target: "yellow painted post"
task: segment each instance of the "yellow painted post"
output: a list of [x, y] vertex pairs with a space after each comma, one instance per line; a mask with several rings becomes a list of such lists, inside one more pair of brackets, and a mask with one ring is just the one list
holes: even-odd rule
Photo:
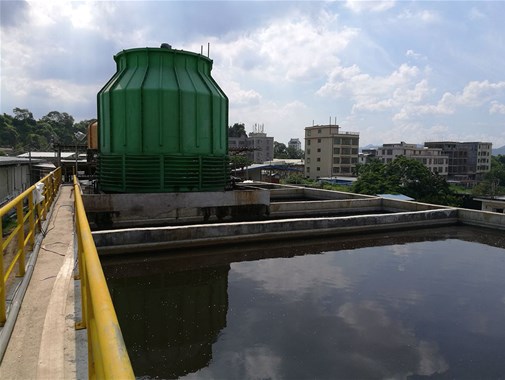
[[16, 206], [17, 221], [19, 229], [18, 230], [18, 237], [17, 235], [18, 243], [18, 251], [19, 256], [18, 265], [18, 272], [17, 276], [20, 277], [24, 276], [25, 272], [25, 255], [24, 232], [24, 225], [23, 204], [23, 200], [19, 199]]
[[34, 219], [35, 208], [33, 198], [33, 191], [31, 191], [28, 196], [28, 210], [29, 216], [28, 220], [29, 224], [29, 230], [31, 233], [29, 241], [30, 247], [33, 247], [35, 243], [35, 217]]
[[45, 186], [44, 185], [44, 189], [43, 196], [44, 194], [44, 199], [41, 203], [42, 205], [42, 211], [41, 220], [46, 220], [47, 216], [48, 205], [50, 192], [49, 191], [47, 183], [48, 182], [47, 180], [43, 182]]
[[87, 328], [88, 310], [88, 297], [86, 289], [87, 289], [87, 283], [86, 274], [85, 263], [83, 259], [83, 254], [82, 239], [81, 234], [80, 227], [78, 223], [76, 223], [76, 229], [78, 248], [78, 263], [79, 273], [77, 279], [81, 280], [80, 288], [81, 294], [82, 314], [82, 318], [80, 322], [77, 322], [75, 326], [77, 330]]
[[4, 274], [3, 251], [3, 240], [2, 219], [3, 215], [0, 214], [0, 326], [4, 325], [6, 321], [6, 296], [5, 287]]

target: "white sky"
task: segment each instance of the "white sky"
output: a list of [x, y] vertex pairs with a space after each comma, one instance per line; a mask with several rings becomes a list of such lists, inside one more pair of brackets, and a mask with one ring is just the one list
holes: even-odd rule
[[505, 144], [505, 1], [331, 1], [325, 2], [247, 1], [118, 1], [79, 2], [67, 1], [1, 1], [1, 83], [0, 112], [11, 114], [14, 107], [28, 108], [37, 119], [54, 110], [71, 114], [77, 121], [96, 117], [96, 94], [116, 70], [113, 55], [124, 49], [147, 46], [157, 47], [165, 41], [174, 48], [198, 52], [210, 42], [210, 56], [214, 62], [212, 75], [230, 99], [229, 123], [242, 122], [250, 133], [255, 123], [264, 124], [266, 133], [277, 141], [285, 143], [295, 136], [303, 141], [305, 127], [337, 121], [343, 131], [360, 131], [360, 145], [400, 142], [417, 143], [437, 140], [490, 141], [495, 149]]

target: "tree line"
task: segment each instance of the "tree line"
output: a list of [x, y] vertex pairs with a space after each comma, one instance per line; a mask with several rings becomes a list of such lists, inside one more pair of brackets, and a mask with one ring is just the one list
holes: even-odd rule
[[372, 195], [381, 194], [403, 194], [415, 199], [416, 201], [437, 204], [460, 207], [464, 206], [465, 198], [470, 199], [474, 196], [496, 196], [505, 194], [505, 154], [491, 157], [491, 169], [477, 185], [470, 190], [457, 185], [450, 185], [445, 178], [436, 173], [431, 172], [427, 167], [417, 160], [403, 156], [398, 156], [392, 162], [384, 163], [377, 159], [373, 159], [365, 164], [357, 164], [356, 171], [357, 180], [351, 186], [334, 185], [322, 183], [305, 178], [299, 174], [292, 175], [285, 181], [288, 183], [322, 187], [328, 189]]
[[76, 122], [72, 116], [65, 112], [52, 111], [38, 120], [35, 119], [32, 113], [28, 109], [20, 108], [13, 108], [13, 115], [3, 113], [0, 117], [0, 147], [9, 148], [13, 149], [15, 154], [23, 153], [29, 150], [34, 151], [49, 151], [53, 149], [53, 144], [71, 145], [75, 144], [76, 140], [74, 134], [78, 132], [86, 133], [88, 125], [95, 119], [93, 119]]

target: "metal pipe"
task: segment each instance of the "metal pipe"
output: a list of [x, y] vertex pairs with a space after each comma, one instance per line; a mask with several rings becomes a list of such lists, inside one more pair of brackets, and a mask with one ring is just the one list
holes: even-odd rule
[[90, 325], [89, 314], [86, 318], [89, 338], [96, 334], [99, 342], [92, 342], [88, 341], [88, 345], [92, 344], [94, 356], [98, 353], [98, 357], [88, 358], [89, 361], [100, 362], [97, 366], [103, 373], [104, 378], [125, 379], [131, 379], [135, 378], [110, 295], [86, 215], [81, 195], [80, 187], [76, 177], [74, 175], [75, 216], [80, 236], [83, 251], [81, 256], [84, 261], [86, 273], [81, 273], [80, 277], [85, 276], [87, 280], [87, 292], [90, 297], [91, 310], [86, 311], [92, 315], [94, 322]]

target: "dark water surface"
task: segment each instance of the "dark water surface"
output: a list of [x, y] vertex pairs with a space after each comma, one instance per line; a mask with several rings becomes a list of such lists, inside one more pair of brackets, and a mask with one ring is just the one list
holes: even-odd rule
[[497, 379], [505, 376], [505, 234], [482, 229], [453, 227], [348, 238], [294, 241], [171, 253], [167, 255], [134, 256], [127, 259], [102, 259], [122, 330], [136, 375], [142, 377], [204, 379], [379, 379], [384, 378]]

